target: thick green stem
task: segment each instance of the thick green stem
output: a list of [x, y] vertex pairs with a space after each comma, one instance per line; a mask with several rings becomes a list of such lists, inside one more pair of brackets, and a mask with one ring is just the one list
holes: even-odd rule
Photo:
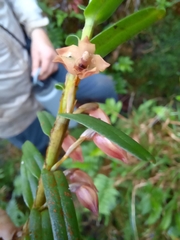
[[83, 39], [87, 36], [90, 40], [91, 39], [93, 31], [94, 23], [94, 22], [90, 17], [88, 20], [88, 17], [85, 21], [85, 25], [82, 31], [82, 35], [81, 39]]
[[[46, 162], [45, 160], [46, 165], [45, 168], [49, 170], [58, 160], [60, 154], [61, 148], [62, 143], [68, 126], [69, 120], [66, 119], [60, 116], [57, 116], [53, 129], [51, 130], [50, 141], [47, 151], [46, 156]], [[67, 74], [65, 85], [65, 89], [61, 100], [59, 109], [58, 113], [72, 113], [74, 108], [75, 102], [75, 98], [77, 86], [76, 85], [77, 77], [74, 76], [70, 74]]]
[[[62, 143], [68, 127], [69, 120], [66, 119], [58, 115], [55, 122], [53, 129], [51, 131], [50, 137], [50, 141], [46, 154], [45, 164], [44, 168], [50, 170], [53, 165], [57, 162], [60, 154], [61, 148]], [[64, 92], [61, 99], [59, 108], [58, 113], [72, 113], [74, 108], [75, 102], [75, 98], [76, 94], [77, 86], [79, 79], [75, 76], [71, 74], [67, 74], [66, 79]], [[44, 191], [42, 181], [42, 179], [40, 179], [36, 197], [34, 204], [34, 207], [40, 208], [44, 203], [45, 201]]]

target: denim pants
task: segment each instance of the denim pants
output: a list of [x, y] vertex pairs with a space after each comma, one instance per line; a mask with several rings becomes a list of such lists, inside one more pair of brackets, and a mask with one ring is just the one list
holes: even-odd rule
[[[115, 91], [113, 80], [109, 77], [103, 74], [96, 74], [82, 80], [79, 85], [76, 96], [77, 101], [81, 104], [91, 102], [99, 102], [103, 103], [108, 98], [114, 98], [117, 102], [117, 95]], [[49, 140], [49, 138], [42, 132], [38, 119], [36, 118], [27, 129], [26, 129], [21, 133], [15, 136], [8, 138], [8, 139], [12, 144], [21, 149], [23, 143], [27, 140], [31, 141], [37, 148], [42, 154], [45, 154], [46, 148], [48, 144]], [[50, 76], [54, 79], [59, 82], [63, 82], [65, 81], [65, 77], [67, 72], [63, 65], [59, 64], [59, 68], [58, 71]]]

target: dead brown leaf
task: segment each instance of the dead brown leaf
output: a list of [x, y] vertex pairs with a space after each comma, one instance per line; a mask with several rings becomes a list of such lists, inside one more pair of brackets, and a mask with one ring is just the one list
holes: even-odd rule
[[16, 234], [20, 229], [14, 225], [14, 224], [10, 218], [4, 210], [0, 209], [0, 238], [2, 238], [4, 240], [13, 240], [13, 239]]

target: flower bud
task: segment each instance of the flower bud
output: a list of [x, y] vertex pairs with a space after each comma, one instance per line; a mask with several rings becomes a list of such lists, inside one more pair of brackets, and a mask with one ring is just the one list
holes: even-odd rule
[[109, 118], [101, 108], [96, 108], [98, 109], [89, 111], [89, 116], [96, 117], [94, 118], [100, 119], [105, 122], [109, 124], [110, 124], [110, 119]]
[[[70, 155], [69, 155], [73, 160], [83, 162], [83, 156], [82, 151], [80, 146], [76, 147], [78, 146], [74, 145], [74, 149]], [[62, 142], [62, 147], [65, 152], [67, 152], [68, 149], [76, 142], [77, 142], [75, 138], [72, 136], [68, 134], [64, 139], [63, 144]]]
[[96, 215], [98, 215], [98, 199], [97, 192], [89, 186], [85, 185], [81, 185], [78, 189], [77, 187], [76, 193], [75, 191], [77, 197], [79, 201], [84, 207], [88, 209]]
[[75, 184], [79, 184], [79, 186], [84, 184], [89, 186], [96, 191], [98, 191], [93, 182], [92, 178], [85, 172], [77, 168], [73, 168], [75, 169], [69, 169], [64, 171], [64, 173], [67, 179], [69, 180], [70, 184], [75, 183]]
[[97, 147], [101, 149], [105, 154], [111, 157], [121, 160], [126, 163], [128, 162], [127, 155], [127, 154], [124, 150], [114, 143], [112, 142], [108, 139], [103, 136], [100, 135], [96, 133], [93, 137], [93, 140]]

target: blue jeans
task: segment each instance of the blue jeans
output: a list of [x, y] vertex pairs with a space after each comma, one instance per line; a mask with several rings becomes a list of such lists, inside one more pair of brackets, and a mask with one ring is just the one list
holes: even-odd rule
[[[113, 80], [109, 77], [103, 74], [96, 74], [82, 80], [79, 85], [79, 87], [77, 91], [76, 98], [80, 104], [84, 103], [93, 102], [104, 102], [108, 98], [114, 98], [117, 102], [117, 95], [115, 91]], [[23, 143], [27, 140], [31, 141], [38, 149], [42, 154], [45, 154], [46, 148], [48, 144], [49, 140], [49, 138], [42, 132], [38, 119], [36, 118], [27, 129], [26, 129], [21, 133], [15, 136], [8, 138], [8, 139], [12, 144], [21, 149]], [[67, 72], [65, 68], [60, 63], [58, 71], [56, 73], [52, 74], [52, 78], [60, 82], [64, 82], [65, 81], [65, 77]]]

